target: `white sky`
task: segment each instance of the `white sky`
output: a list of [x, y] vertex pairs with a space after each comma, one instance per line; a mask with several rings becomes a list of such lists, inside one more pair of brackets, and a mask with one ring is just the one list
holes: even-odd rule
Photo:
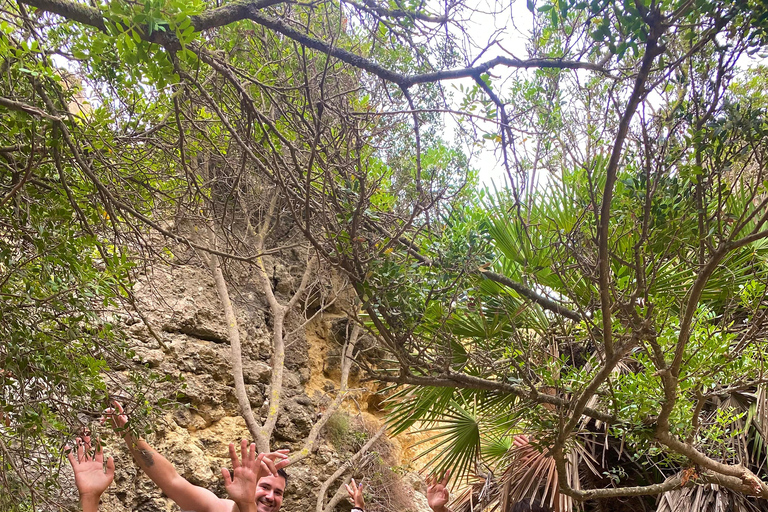
[[[508, 57], [512, 56], [522, 59], [527, 57], [526, 45], [531, 33], [533, 14], [528, 10], [524, 1], [514, 1], [503, 4], [494, 0], [477, 0], [477, 10], [469, 21], [462, 23], [471, 40], [467, 46], [472, 58], [478, 59], [476, 63], [481, 63], [502, 55]], [[479, 152], [475, 148], [475, 152], [470, 161], [470, 166], [478, 170], [481, 185], [492, 186], [492, 182], [501, 187], [506, 179], [500, 153], [494, 143], [480, 139], [485, 145]], [[502, 67], [497, 67], [491, 71], [494, 81], [494, 89], [502, 98], [507, 95], [504, 87], [514, 70]], [[446, 131], [445, 136], [446, 140], [453, 140], [458, 125], [454, 116], [447, 115], [445, 121]], [[476, 84], [472, 78], [449, 81], [445, 85], [449, 89], [463, 85], [465, 89], [470, 89]], [[453, 109], [458, 110], [463, 95], [458, 89], [453, 92]], [[499, 132], [493, 123], [481, 123], [480, 127], [489, 132]], [[492, 43], [499, 43], [490, 48], [480, 56], [481, 51]]]

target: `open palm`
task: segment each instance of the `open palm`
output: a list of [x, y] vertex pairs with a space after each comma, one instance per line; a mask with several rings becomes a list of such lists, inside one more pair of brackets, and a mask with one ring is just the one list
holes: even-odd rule
[[225, 486], [230, 498], [237, 503], [252, 504], [255, 499], [258, 483], [261, 478], [269, 475], [277, 476], [277, 471], [288, 464], [287, 455], [287, 450], [280, 450], [266, 454], [256, 454], [254, 443], [248, 444], [246, 440], [241, 440], [241, 459], [238, 458], [234, 444], [230, 444], [229, 449], [233, 469], [232, 476], [227, 468], [221, 468]]
[[86, 496], [90, 496], [99, 497], [113, 481], [115, 468], [113, 458], [109, 457], [106, 464], [106, 472], [104, 466], [104, 457], [103, 452], [99, 446], [92, 455], [89, 453], [91, 448], [90, 442], [90, 438], [86, 436], [83, 440], [77, 438], [77, 449], [69, 451], [67, 455], [73, 469], [77, 488], [81, 497]]
[[448, 483], [450, 475], [450, 471], [446, 471], [443, 476], [439, 481], [437, 475], [431, 475], [427, 480], [428, 487], [427, 492], [427, 498], [429, 507], [436, 512], [441, 512], [445, 509], [449, 499], [449, 492], [446, 486]]

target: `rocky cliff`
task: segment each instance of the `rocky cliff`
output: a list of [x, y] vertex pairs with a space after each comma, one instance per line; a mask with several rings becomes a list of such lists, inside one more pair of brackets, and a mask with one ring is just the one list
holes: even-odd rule
[[[138, 360], [157, 372], [174, 378], [158, 385], [157, 394], [175, 398], [182, 404], [155, 426], [148, 441], [174, 464], [181, 476], [226, 498], [219, 469], [229, 465], [227, 444], [250, 436], [239, 411], [231, 375], [230, 352], [221, 305], [210, 272], [191, 257], [186, 263], [156, 264], [141, 277], [134, 288], [140, 315], [128, 310], [123, 318]], [[339, 367], [346, 320], [341, 311], [331, 309], [307, 322], [301, 314], [290, 315], [285, 329], [294, 333], [287, 343], [283, 397], [272, 447], [298, 448], [338, 388]], [[381, 424], [380, 399], [373, 385], [359, 383], [353, 370], [350, 386], [358, 391], [327, 424], [316, 454], [289, 468], [290, 479], [283, 508], [286, 512], [315, 510], [321, 485]], [[427, 510], [423, 481], [403, 459], [411, 460], [409, 449], [383, 437], [350, 473], [368, 482], [370, 510], [383, 512], [387, 510]], [[245, 272], [237, 278], [238, 285], [232, 295], [243, 342], [244, 376], [252, 409], [263, 417], [266, 412], [265, 395], [271, 374], [271, 336], [269, 311], [254, 277]], [[113, 438], [108, 444], [118, 464], [115, 482], [104, 496], [103, 509], [112, 512], [147, 512], [180, 510], [134, 465], [125, 447]], [[277, 293], [290, 293], [303, 269], [275, 258], [270, 261]], [[350, 504], [343, 498], [335, 510], [349, 510]], [[329, 498], [343, 481], [339, 480], [330, 485]]]

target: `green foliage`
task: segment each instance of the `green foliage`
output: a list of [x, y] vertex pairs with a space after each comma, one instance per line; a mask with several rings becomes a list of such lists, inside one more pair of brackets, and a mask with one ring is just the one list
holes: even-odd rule
[[[0, 509], [10, 511], [39, 510], [41, 506], [52, 508], [61, 500], [59, 469], [63, 459], [63, 446], [86, 429], [97, 430], [97, 419], [116, 391], [133, 396], [141, 404], [136, 410], [136, 428], [146, 427], [151, 385], [158, 378], [130, 363], [134, 355], [127, 347], [116, 313], [130, 294], [131, 272], [137, 264], [127, 248], [115, 244], [111, 231], [121, 219], [99, 199], [101, 192], [79, 164], [114, 138], [109, 118], [99, 111], [93, 116], [97, 121], [86, 128], [74, 117], [59, 124], [22, 111], [0, 108], [0, 147], [0, 290], [0, 493]], [[15, 97], [46, 112], [43, 95], [65, 112], [81, 90], [75, 78], [53, 66], [37, 40], [23, 37], [22, 29], [6, 19], [1, 24], [0, 55], [3, 61], [2, 95]], [[115, 382], [115, 366], [128, 370], [123, 383]], [[83, 148], [76, 137], [82, 132], [94, 140]], [[65, 126], [71, 137], [68, 141], [62, 132]]]
[[[528, 432], [544, 452], [554, 445], [569, 451], [570, 471], [589, 466], [597, 488], [655, 483], [691, 465], [685, 454], [658, 443], [661, 428], [719, 462], [744, 464], [762, 476], [766, 462], [762, 431], [766, 418], [755, 411], [763, 410], [765, 341], [763, 334], [768, 276], [765, 205], [768, 189], [762, 162], [768, 153], [764, 71], [743, 72], [735, 66], [736, 58], [759, 48], [761, 8], [744, 4], [660, 2], [651, 7], [679, 22], [659, 36], [642, 2], [595, 2], [534, 3], [536, 56], [566, 58], [586, 53], [609, 64], [627, 80], [594, 79], [587, 84], [561, 70], [536, 71], [516, 80], [509, 91], [500, 90], [525, 128], [509, 132], [518, 138], [508, 187], [483, 197], [484, 212], [471, 229], [485, 235], [484, 247], [438, 278], [432, 290], [458, 285], [463, 291], [429, 305], [410, 284], [387, 292], [411, 308], [408, 335], [397, 339], [407, 356], [397, 354], [400, 380], [422, 383], [402, 388], [390, 402], [390, 421], [395, 432], [415, 427], [433, 430], [435, 467], [490, 467], [495, 474], [513, 472], [511, 496], [534, 496], [538, 485], [550, 489], [555, 459], [541, 460], [550, 477], [537, 481], [514, 471], [512, 436]], [[664, 45], [646, 86], [658, 88], [658, 97], [639, 96], [642, 113], [631, 117], [624, 146], [615, 154], [620, 121], [652, 35]], [[606, 249], [609, 285], [600, 281], [601, 203], [608, 183], [611, 191]], [[605, 325], [610, 325], [613, 344], [627, 350], [606, 372]], [[570, 417], [579, 397], [583, 405], [613, 417], [609, 426], [588, 416]], [[435, 239], [447, 240], [464, 237], [469, 223], [443, 224]], [[388, 281], [398, 286], [432, 271], [391, 269]], [[694, 52], [690, 45], [721, 30], [719, 38], [735, 37], [732, 48], [703, 43]], [[463, 90], [466, 108], [482, 105], [479, 88]], [[664, 373], [680, 359], [672, 390]], [[426, 254], [440, 249], [425, 242]], [[620, 467], [599, 467], [599, 459]], [[661, 405], [673, 401], [667, 416]], [[501, 140], [491, 132], [487, 140]], [[602, 308], [606, 295], [610, 310]]]

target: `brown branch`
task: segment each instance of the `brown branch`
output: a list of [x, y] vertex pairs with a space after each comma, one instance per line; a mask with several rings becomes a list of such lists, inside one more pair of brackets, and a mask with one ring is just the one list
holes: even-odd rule
[[347, 4], [363, 11], [376, 14], [383, 17], [396, 18], [404, 18], [417, 19], [425, 22], [442, 24], [448, 22], [448, 16], [436, 16], [423, 13], [398, 9], [388, 9], [376, 4], [374, 0], [362, 0], [362, 4], [351, 0], [342, 0]]
[[24, 112], [31, 115], [44, 118], [50, 120], [59, 122], [63, 121], [62, 118], [52, 115], [37, 107], [20, 102], [4, 97], [0, 97], [0, 105], [14, 111]]
[[745, 246], [755, 241], [768, 237], [768, 230], [755, 232], [738, 240], [723, 244], [713, 255], [700, 272], [688, 293], [684, 302], [685, 306], [680, 325], [680, 330], [673, 360], [668, 369], [660, 373], [664, 384], [665, 398], [657, 420], [659, 432], [667, 432], [669, 427], [668, 420], [676, 402], [676, 390], [686, 347], [691, 333], [694, 313], [698, 307], [699, 300], [711, 276], [726, 256], [732, 251]]
[[612, 336], [612, 303], [610, 293], [610, 258], [608, 246], [609, 230], [609, 224], [612, 198], [624, 142], [627, 136], [630, 122], [636, 111], [641, 101], [646, 95], [648, 91], [645, 87], [654, 59], [662, 52], [662, 47], [658, 46], [658, 41], [663, 32], [658, 13], [654, 13], [648, 16], [648, 23], [650, 31], [646, 46], [645, 54], [638, 72], [630, 99], [620, 121], [618, 130], [607, 168], [599, 220], [598, 245], [598, 262], [600, 295], [603, 325], [603, 338], [606, 356], [611, 357], [614, 350]]
[[739, 485], [738, 491], [764, 498], [768, 496], [768, 485], [747, 468], [740, 464], [734, 465], [730, 465], [719, 462], [712, 459], [696, 449], [691, 445], [682, 442], [667, 432], [663, 431], [657, 433], [656, 437], [660, 442], [676, 452], [685, 456], [697, 465], [724, 476], [738, 479]]
[[323, 483], [318, 493], [318, 499], [316, 507], [316, 512], [327, 512], [327, 507], [323, 507], [323, 501], [330, 485], [345, 473], [349, 469], [354, 465], [356, 461], [362, 457], [370, 448], [386, 431], [386, 426], [382, 426], [358, 451], [343, 464], [327, 479]]
[[32, 172], [34, 167], [35, 141], [34, 135], [31, 139], [31, 147], [27, 161], [27, 165], [23, 176], [1, 200], [0, 198], [0, 208], [8, 201], [15, 197], [16, 195], [29, 180], [32, 174]]
[[[242, 353], [238, 322], [229, 296], [227, 283], [223, 275], [218, 257], [210, 252], [208, 261], [222, 306], [227, 326], [227, 336], [230, 342], [231, 354], [232, 375], [234, 380], [236, 397], [239, 405], [241, 414], [245, 421], [249, 431], [253, 437], [260, 452], [264, 453], [269, 451], [269, 437], [264, 434], [263, 427], [254, 416], [244, 381]], [[216, 245], [216, 235], [214, 226], [212, 221], [208, 229], [211, 247], [215, 249]]]
[[480, 270], [480, 274], [493, 281], [506, 286], [512, 289], [522, 296], [534, 302], [543, 308], [575, 321], [581, 321], [581, 315], [569, 309], [546, 297], [538, 294], [532, 290], [514, 281], [503, 275], [484, 270]]
[[291, 457], [291, 465], [305, 458], [315, 450], [317, 441], [320, 433], [323, 428], [332, 415], [337, 411], [347, 396], [348, 388], [349, 375], [353, 360], [354, 351], [362, 329], [359, 323], [355, 323], [349, 338], [342, 349], [341, 374], [338, 392], [334, 400], [323, 413], [319, 420], [314, 424], [309, 434], [305, 440], [303, 448], [295, 455]]
[[63, 0], [22, 0], [21, 3], [34, 7], [42, 11], [50, 12], [61, 16], [69, 20], [73, 21], [99, 29], [103, 32], [107, 32], [106, 24], [101, 10], [84, 4]]

